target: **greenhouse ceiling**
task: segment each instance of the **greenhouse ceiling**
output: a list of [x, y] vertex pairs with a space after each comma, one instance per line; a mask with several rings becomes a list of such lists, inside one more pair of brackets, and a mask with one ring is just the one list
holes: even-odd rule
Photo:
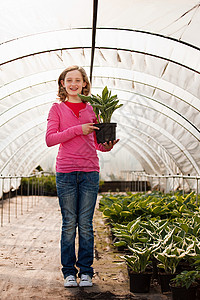
[[117, 136], [121, 140], [110, 153], [100, 154], [101, 169], [106, 175], [110, 171], [115, 178], [125, 170], [141, 169], [150, 174], [200, 174], [200, 40], [199, 36], [200, 20], [200, 1], [188, 0], [103, 0], [99, 1], [85, 0], [60, 0], [54, 1], [42, 0], [1, 0], [0, 7], [0, 162], [0, 174], [30, 174], [35, 167], [40, 165], [45, 169], [54, 170], [57, 147], [48, 148], [44, 140], [48, 112], [53, 102], [57, 101], [57, 78], [65, 67], [76, 64], [84, 67], [91, 78], [93, 94], [100, 93], [106, 84], [113, 94], [117, 94], [123, 107], [114, 113], [112, 121], [117, 122]]

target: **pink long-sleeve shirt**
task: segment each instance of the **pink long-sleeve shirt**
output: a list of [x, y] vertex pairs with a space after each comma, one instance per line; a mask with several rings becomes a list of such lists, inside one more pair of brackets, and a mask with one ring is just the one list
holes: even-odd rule
[[107, 151], [102, 144], [97, 144], [95, 137], [95, 132], [87, 135], [83, 135], [82, 124], [89, 123], [97, 123], [95, 114], [91, 105], [87, 103], [85, 108], [79, 111], [79, 117], [77, 117], [71, 109], [64, 103], [60, 102], [61, 103], [54, 103], [49, 111], [46, 135], [46, 143], [48, 147], [60, 144], [56, 161], [56, 172], [67, 173], [75, 171], [82, 171], [86, 172], [95, 171], [99, 172], [99, 161], [96, 149], [105, 152]]

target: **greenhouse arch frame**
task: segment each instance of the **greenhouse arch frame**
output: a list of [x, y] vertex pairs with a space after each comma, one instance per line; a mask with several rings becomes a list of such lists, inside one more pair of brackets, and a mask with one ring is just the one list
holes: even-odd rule
[[[161, 1], [135, 0], [99, 1], [95, 0], [55, 1], [30, 1], [20, 0], [16, 3], [3, 0], [1, 4], [0, 49], [1, 53], [0, 67], [0, 172], [2, 176], [23, 174], [28, 176], [39, 164], [47, 171], [54, 171], [57, 147], [47, 148], [45, 141], [46, 122], [50, 106], [57, 101], [57, 78], [65, 67], [76, 64], [84, 67], [91, 79], [93, 94], [100, 93], [104, 86], [108, 86], [113, 94], [117, 94], [120, 102], [124, 104], [113, 116], [113, 121], [117, 122], [117, 137], [121, 140], [112, 151], [104, 156], [99, 154], [102, 179], [109, 179], [111, 168], [117, 179], [121, 178], [122, 170], [143, 170], [147, 173], [161, 175], [175, 174], [200, 176], [200, 41], [198, 37], [200, 14], [200, 1], [189, 0]], [[195, 184], [188, 181], [190, 188], [195, 188]]]

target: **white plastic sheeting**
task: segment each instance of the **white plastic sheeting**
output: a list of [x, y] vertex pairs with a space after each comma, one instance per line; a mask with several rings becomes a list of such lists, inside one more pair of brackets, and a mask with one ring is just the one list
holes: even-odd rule
[[[99, 153], [102, 179], [121, 178], [123, 170], [143, 170], [150, 174], [200, 174], [200, 67], [200, 41], [198, 32], [200, 27], [200, 2], [192, 0], [101, 0], [98, 4], [96, 38], [92, 82], [92, 93], [99, 93], [106, 84], [113, 94], [117, 94], [124, 106], [114, 113], [112, 120], [118, 123], [117, 134], [120, 141], [110, 153]], [[56, 101], [57, 87], [57, 78], [64, 68], [73, 64], [82, 65], [90, 75], [93, 14], [93, 0], [87, 0], [62, 0], [52, 1], [1, 0], [0, 9], [0, 175], [29, 174], [39, 163], [44, 169], [54, 170], [57, 147], [47, 148], [44, 141], [47, 115], [52, 103]]]

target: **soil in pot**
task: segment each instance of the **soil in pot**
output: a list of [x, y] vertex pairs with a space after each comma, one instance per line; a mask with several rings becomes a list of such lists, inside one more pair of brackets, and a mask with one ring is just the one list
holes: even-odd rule
[[95, 124], [95, 127], [99, 127], [100, 128], [99, 130], [95, 130], [96, 132], [97, 143], [103, 143], [116, 140], [116, 130], [117, 124], [115, 123], [98, 123], [100, 124]]
[[196, 296], [197, 284], [190, 286], [187, 290], [186, 287], [177, 287], [171, 284], [170, 283], [170, 287], [172, 294], [172, 300], [193, 300], [197, 299]]
[[129, 274], [130, 286], [130, 292], [137, 293], [148, 293], [150, 289], [150, 285], [151, 281], [152, 273], [145, 272], [143, 273], [136, 273], [132, 271], [132, 273], [130, 270]]
[[160, 283], [162, 293], [169, 292], [170, 290], [170, 285], [169, 287], [170, 281], [170, 280], [174, 278], [176, 275], [177, 274], [172, 274], [163, 272], [159, 272], [158, 275], [159, 285]]

